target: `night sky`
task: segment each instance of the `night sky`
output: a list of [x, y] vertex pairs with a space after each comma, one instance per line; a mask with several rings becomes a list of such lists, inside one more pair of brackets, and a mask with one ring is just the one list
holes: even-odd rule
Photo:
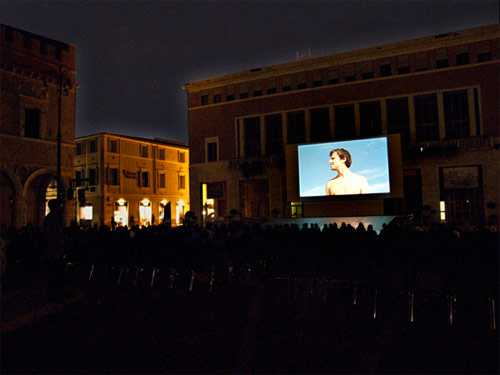
[[269, 65], [297, 60], [295, 55], [310, 52], [311, 58], [351, 50], [498, 23], [499, 6], [497, 1], [265, 1], [36, 1], [0, 0], [0, 23], [75, 45], [77, 53], [77, 82], [81, 86], [77, 92], [76, 136], [105, 132], [151, 138], [160, 137], [188, 143], [186, 95], [181, 86], [188, 82]]

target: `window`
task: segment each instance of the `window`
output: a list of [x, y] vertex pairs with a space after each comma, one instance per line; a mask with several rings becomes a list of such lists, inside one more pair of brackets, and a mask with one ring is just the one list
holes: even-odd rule
[[394, 134], [401, 133], [401, 141], [404, 148], [410, 143], [410, 130], [409, 113], [408, 100], [405, 96], [405, 98], [400, 98], [390, 99], [386, 101], [387, 107], [387, 116], [388, 134]]
[[109, 139], [108, 148], [108, 152], [113, 153], [118, 153], [118, 140], [114, 139]]
[[158, 159], [161, 160], [165, 160], [165, 149], [163, 148], [159, 148], [158, 151]]
[[291, 85], [287, 85], [282, 87], [282, 92], [286, 92], [291, 91]]
[[89, 179], [89, 185], [92, 186], [98, 185], [98, 172], [97, 168], [90, 168], [88, 169], [89, 175], [88, 173]]
[[307, 84], [306, 82], [302, 82], [297, 85], [297, 89], [305, 89], [307, 88]]
[[320, 80], [316, 80], [318, 81], [313, 81], [313, 82], [312, 86], [315, 87], [321, 87], [323, 84], [324, 83]]
[[398, 74], [403, 75], [401, 74], [406, 74], [410, 73], [410, 69], [409, 66], [400, 66], [402, 67], [398, 67]]
[[290, 144], [305, 142], [305, 115], [304, 111], [295, 112], [287, 113], [287, 117], [288, 123], [287, 130], [288, 136], [287, 143]]
[[148, 146], [146, 145], [140, 145], [140, 156], [143, 157], [147, 158], [148, 156]]
[[207, 162], [211, 162], [218, 161], [218, 137], [213, 137], [209, 138], [206, 138], [205, 141], [206, 161]]
[[456, 55], [456, 64], [457, 66], [469, 64], [469, 54], [466, 52], [462, 53], [460, 53]]
[[149, 172], [139, 172], [139, 179], [140, 177], [139, 186], [142, 187], [149, 187]]
[[111, 185], [119, 185], [119, 169], [117, 168], [109, 168], [108, 173], [108, 184]]
[[425, 51], [421, 52], [417, 52], [415, 55], [415, 71], [419, 72], [423, 71], [427, 71], [429, 68], [429, 62], [428, 53]]
[[392, 75], [391, 66], [390, 64], [379, 65], [380, 73], [380, 77], [385, 77], [390, 76]]
[[76, 145], [76, 155], [82, 155], [83, 153], [83, 142], [77, 142]]
[[374, 76], [373, 72], [364, 72], [366, 73], [362, 73], [362, 79], [364, 80], [368, 79], [372, 79]]
[[279, 155], [283, 154], [283, 143], [282, 120], [282, 114], [276, 114], [274, 115], [269, 115], [265, 117], [266, 133], [266, 155]]
[[457, 138], [465, 138], [470, 136], [470, 131], [469, 114], [467, 90], [460, 90], [458, 91], [446, 92], [443, 94], [443, 98], [445, 121], [446, 138], [456, 139]]
[[491, 53], [487, 52], [485, 53], [481, 53], [477, 54], [477, 62], [479, 63], [484, 62], [491, 61]]
[[97, 151], [97, 140], [95, 139], [89, 141], [89, 152], [92, 153], [96, 153]]
[[179, 175], [179, 178], [178, 183], [179, 189], [185, 189], [185, 176], [183, 175]]
[[346, 76], [345, 78], [345, 82], [351, 82], [356, 80], [356, 79], [355, 75], [349, 75], [351, 76]]
[[263, 94], [262, 90], [257, 90], [253, 92], [253, 96], [255, 97], [262, 96]]
[[260, 117], [253, 117], [244, 119], [244, 151], [245, 157], [251, 157], [260, 156], [261, 152], [260, 137]]
[[328, 108], [312, 109], [310, 115], [311, 120], [310, 129], [310, 136], [311, 142], [322, 141], [327, 141], [330, 137], [330, 117]]
[[76, 170], [75, 173], [75, 186], [78, 187], [84, 186], [84, 170]]
[[302, 202], [291, 202], [291, 214], [292, 218], [299, 218], [303, 217], [303, 206]]
[[366, 103], [360, 103], [360, 136], [365, 137], [379, 135], [382, 133], [381, 112], [380, 102], [370, 102]]
[[158, 181], [159, 185], [159, 188], [165, 188], [166, 186], [166, 182], [165, 173], [161, 173], [160, 172]]
[[208, 105], [209, 103], [209, 96], [207, 95], [202, 95], [201, 98], [201, 105]]
[[350, 104], [352, 105], [338, 106], [334, 107], [335, 129], [335, 139], [345, 139], [354, 138], [356, 134], [355, 129], [355, 118], [354, 105]]
[[268, 88], [267, 93], [268, 94], [273, 94], [277, 93], [277, 91], [276, 87], [272, 87], [274, 88]]
[[434, 141], [439, 139], [439, 126], [437, 102], [437, 94], [431, 94], [429, 95], [414, 96], [415, 119], [416, 127], [416, 134], [417, 142]]
[[29, 138], [40, 139], [40, 110], [35, 109], [31, 109], [25, 108], [25, 123], [24, 136]]
[[439, 69], [449, 67], [448, 59], [441, 59], [436, 61], [436, 68]]
[[178, 162], [181, 163], [185, 163], [185, 152], [178, 151]]
[[248, 98], [248, 92], [244, 92], [240, 93], [240, 99], [244, 99]]
[[220, 103], [221, 101], [221, 95], [219, 94], [217, 94], [213, 96], [213, 103]]
[[235, 99], [235, 95], [233, 94], [228, 95], [226, 97], [226, 101], [234, 101]]
[[333, 84], [337, 84], [340, 82], [339, 78], [340, 72], [339, 68], [333, 68], [328, 70], [328, 84], [332, 85]]

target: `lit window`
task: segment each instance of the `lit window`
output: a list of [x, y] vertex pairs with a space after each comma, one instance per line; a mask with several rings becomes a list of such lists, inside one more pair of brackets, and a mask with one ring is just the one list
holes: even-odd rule
[[179, 151], [178, 154], [178, 162], [183, 163], [185, 163], [185, 152], [183, 152]]
[[92, 205], [87, 205], [85, 206], [81, 206], [80, 209], [80, 220], [92, 220], [93, 217], [92, 212], [93, 214]]
[[299, 218], [303, 217], [303, 206], [302, 202], [291, 202], [291, 214], [292, 218]]
[[158, 151], [158, 159], [161, 160], [165, 160], [165, 149], [161, 148], [159, 148]]
[[165, 173], [160, 173], [159, 176], [159, 188], [165, 188], [166, 186], [166, 182]]
[[179, 189], [185, 189], [185, 176], [183, 175], [179, 175]]
[[440, 201], [440, 218], [441, 222], [445, 222], [446, 220], [446, 206], [445, 201]]

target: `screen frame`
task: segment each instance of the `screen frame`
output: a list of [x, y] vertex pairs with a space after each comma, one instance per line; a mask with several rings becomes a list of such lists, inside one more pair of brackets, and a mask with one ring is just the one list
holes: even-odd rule
[[[379, 135], [381, 136], [376, 136], [360, 138], [332, 140], [324, 142], [305, 143], [297, 144], [297, 157], [296, 161], [297, 165], [297, 178], [298, 198], [302, 201], [309, 202], [328, 201], [344, 201], [367, 200], [377, 200], [389, 198], [393, 192], [391, 166], [390, 143], [389, 135]], [[358, 194], [350, 194], [328, 195], [309, 195], [305, 196], [301, 195], [301, 171], [300, 148], [306, 146], [308, 147], [318, 145], [331, 144], [333, 149], [338, 147], [332, 146], [335, 144], [344, 144], [343, 146], [347, 149], [345, 143], [351, 142], [377, 140], [378, 139], [384, 139], [385, 141], [385, 161], [387, 168], [387, 174], [389, 187], [389, 191], [385, 192], [364, 193]]]

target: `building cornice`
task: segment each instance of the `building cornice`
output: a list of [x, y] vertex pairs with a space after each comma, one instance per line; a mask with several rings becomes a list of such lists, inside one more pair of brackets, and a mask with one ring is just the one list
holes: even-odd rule
[[188, 145], [182, 142], [175, 141], [158, 138], [152, 139], [130, 136], [110, 133], [104, 132], [100, 132], [102, 133], [97, 133], [79, 137], [75, 137], [75, 142], [97, 137], [106, 137], [104, 136], [123, 139], [129, 141], [133, 141], [139, 143], [147, 143], [153, 145], [169, 146], [170, 147], [181, 148], [186, 150], [190, 149]]
[[183, 90], [190, 92], [195, 92], [225, 86], [291, 74], [353, 63], [357, 63], [369, 60], [374, 60], [449, 47], [495, 39], [500, 37], [500, 25], [490, 25], [477, 28], [426, 37], [356, 50], [331, 55], [263, 67], [192, 82], [182, 86]]

